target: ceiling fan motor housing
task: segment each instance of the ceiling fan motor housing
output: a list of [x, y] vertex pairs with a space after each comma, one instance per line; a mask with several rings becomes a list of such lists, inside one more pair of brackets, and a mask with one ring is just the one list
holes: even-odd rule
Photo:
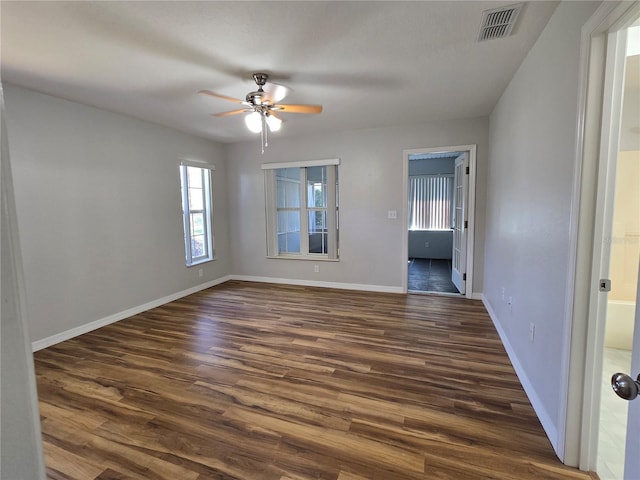
[[268, 74], [264, 73], [254, 73], [253, 76], [254, 80], [259, 87], [261, 87], [265, 85], [268, 79]]
[[254, 91], [247, 94], [246, 99], [247, 102], [254, 106], [257, 105], [261, 105], [268, 102], [263, 101], [264, 92], [263, 87], [266, 83], [268, 79], [268, 74], [264, 73], [254, 73], [253, 76], [254, 80], [259, 87], [257, 91]]
[[261, 88], [257, 91], [251, 92], [247, 94], [246, 99], [246, 101], [252, 105], [252, 106], [261, 105], [264, 103], [262, 99], [264, 92]]

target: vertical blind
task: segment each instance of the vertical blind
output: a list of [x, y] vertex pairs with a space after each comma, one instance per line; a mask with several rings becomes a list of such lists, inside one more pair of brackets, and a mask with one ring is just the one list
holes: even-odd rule
[[421, 175], [409, 177], [409, 230], [444, 230], [452, 228], [453, 186], [454, 180], [452, 176]]

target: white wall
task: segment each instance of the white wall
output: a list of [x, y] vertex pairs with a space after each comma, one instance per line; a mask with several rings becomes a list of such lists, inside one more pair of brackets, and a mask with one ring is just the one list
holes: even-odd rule
[[[483, 236], [487, 150], [488, 118], [480, 118], [366, 130], [293, 138], [272, 136], [263, 156], [260, 152], [259, 139], [228, 146], [229, 193], [231, 236], [234, 242], [233, 267], [235, 274], [310, 282], [343, 283], [400, 292], [402, 285], [402, 261], [403, 223], [400, 215], [407, 201], [403, 196], [403, 149], [473, 144], [478, 144], [477, 162], [476, 247], [478, 253], [474, 267], [474, 289], [479, 292], [482, 288], [483, 254], [484, 240]], [[340, 158], [339, 176], [340, 204], [340, 262], [320, 262], [320, 273], [314, 273], [314, 262], [266, 258], [265, 233], [264, 180], [261, 163], [316, 159]], [[388, 210], [397, 210], [398, 218], [392, 221], [387, 218]]]
[[[484, 284], [483, 291], [485, 302], [501, 334], [522, 382], [555, 448], [565, 432], [559, 432], [563, 388], [566, 381], [563, 365], [568, 352], [562, 350], [566, 329], [571, 328], [565, 318], [568, 273], [570, 246], [569, 228], [575, 152], [580, 44], [580, 29], [597, 7], [599, 2], [562, 2], [500, 99], [490, 118], [490, 149], [488, 167]], [[530, 323], [535, 325], [534, 342], [529, 340]], [[506, 299], [513, 298], [511, 307], [503, 298], [502, 288]]]
[[[227, 221], [226, 176], [223, 147], [215, 143], [146, 122], [34, 92], [17, 86], [5, 85], [7, 123], [25, 275], [27, 312], [31, 341], [38, 341], [223, 277], [231, 272]], [[214, 231], [218, 260], [189, 269], [185, 267], [178, 164], [182, 157], [214, 163]], [[198, 277], [198, 268], [203, 268], [203, 278]]]

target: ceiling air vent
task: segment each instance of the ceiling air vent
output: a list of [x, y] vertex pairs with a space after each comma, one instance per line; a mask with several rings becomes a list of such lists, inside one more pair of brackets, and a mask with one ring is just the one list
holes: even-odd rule
[[484, 11], [478, 41], [482, 41], [506, 37], [510, 35], [513, 29], [522, 8], [523, 3], [503, 7]]

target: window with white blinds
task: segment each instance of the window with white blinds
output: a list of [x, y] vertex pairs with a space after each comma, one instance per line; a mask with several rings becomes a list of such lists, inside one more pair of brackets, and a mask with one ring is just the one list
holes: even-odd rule
[[453, 176], [431, 175], [409, 176], [409, 230], [448, 230], [452, 228], [453, 190], [454, 180]]

